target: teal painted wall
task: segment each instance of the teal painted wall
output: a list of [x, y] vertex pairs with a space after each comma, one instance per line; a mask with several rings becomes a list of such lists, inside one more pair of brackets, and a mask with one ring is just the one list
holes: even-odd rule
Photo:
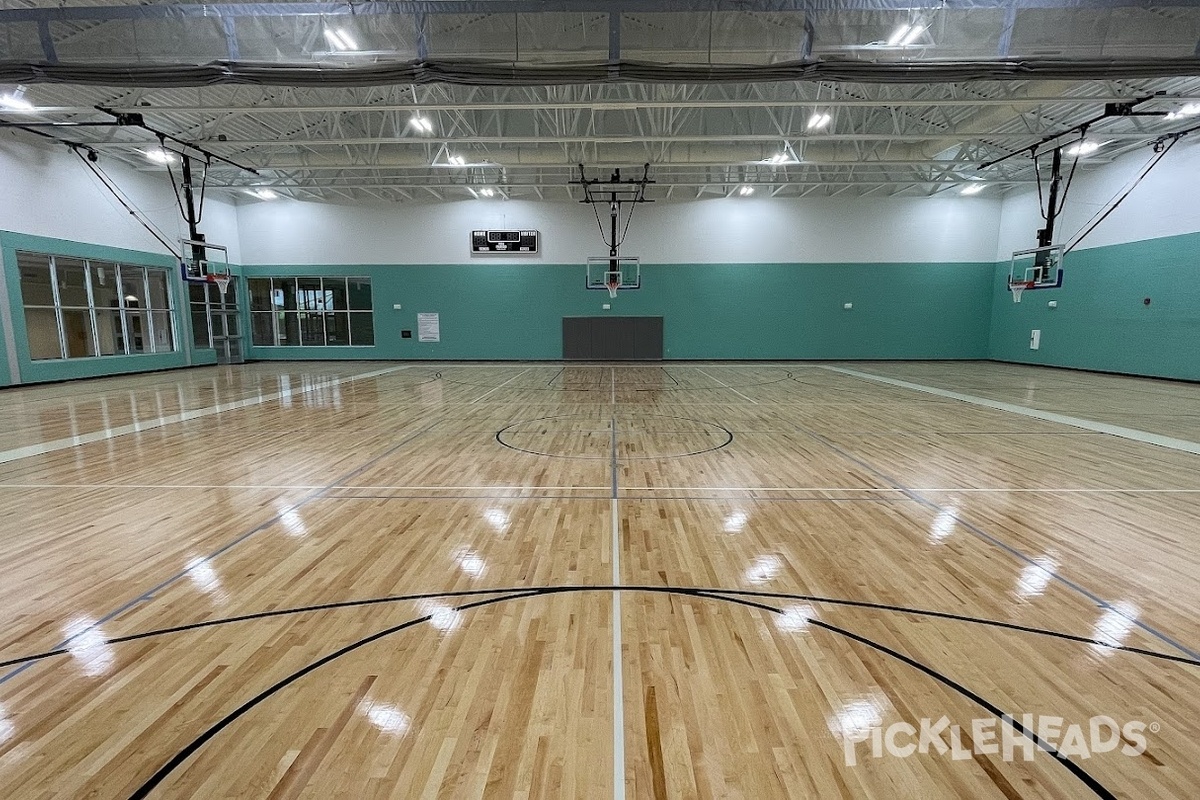
[[[622, 292], [611, 301], [606, 292], [585, 290], [582, 265], [517, 265], [494, 261], [449, 266], [244, 266], [245, 277], [301, 275], [368, 276], [372, 281], [376, 346], [372, 348], [249, 347], [249, 358], [474, 359], [559, 359], [561, 355], [561, 318], [580, 315], [663, 315], [665, 356], [670, 359], [975, 359], [987, 357], [993, 263], [895, 264], [838, 264], [642, 265], [642, 289]], [[439, 312], [442, 342], [421, 344], [416, 337], [418, 312]], [[402, 329], [414, 330], [413, 339], [400, 339]]]
[[[215, 352], [211, 350], [197, 350], [191, 347], [190, 321], [186, 312], [187, 294], [174, 257], [168, 255], [116, 248], [4, 231], [0, 231], [0, 257], [3, 261], [5, 285], [8, 293], [21, 384], [129, 373], [215, 363]], [[129, 263], [169, 268], [171, 274], [175, 305], [174, 315], [181, 349], [169, 354], [146, 354], [53, 360], [30, 361], [25, 320], [16, 255], [18, 250]], [[0, 359], [3, 363], [2, 386], [14, 383], [5, 352]]]
[[[993, 285], [994, 295], [989, 357], [998, 360], [1200, 381], [1200, 233], [1195, 233], [1071, 252], [1064, 258], [1064, 280], [1061, 288], [1025, 292], [1020, 304], [1014, 304], [1006, 287], [1009, 263], [996, 264]], [[1030, 331], [1042, 330], [1040, 350], [1029, 350]], [[1059, 307], [1050, 310], [1046, 303], [1055, 299]], [[1142, 303], [1145, 297], [1152, 298], [1149, 307]]]

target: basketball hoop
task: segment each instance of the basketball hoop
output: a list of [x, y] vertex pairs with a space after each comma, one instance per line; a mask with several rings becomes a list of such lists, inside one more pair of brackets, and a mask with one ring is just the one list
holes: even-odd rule
[[1014, 303], [1020, 303], [1023, 291], [1034, 286], [1033, 282], [1010, 282], [1009, 287]]
[[228, 272], [223, 274], [209, 274], [208, 279], [217, 286], [220, 296], [224, 298], [232, 277]]
[[621, 284], [621, 273], [617, 271], [606, 273], [606, 285], [610, 298], [615, 299]]

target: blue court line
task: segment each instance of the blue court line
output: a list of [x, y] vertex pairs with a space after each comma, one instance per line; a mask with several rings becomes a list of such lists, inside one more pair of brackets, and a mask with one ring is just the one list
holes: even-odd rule
[[[328, 485], [309, 494], [286, 509], [218, 548], [179, 572], [171, 576], [114, 610], [106, 614], [95, 622], [55, 645], [51, 649], [69, 648], [71, 643], [140, 604], [153, 599], [156, 594], [187, 576], [198, 567], [205, 565], [258, 533], [271, 527], [288, 514], [294, 512], [362, 473], [377, 463], [433, 428], [438, 423], [434, 423], [410, 435], [355, 469], [340, 476]], [[32, 667], [34, 662], [27, 663], [0, 676], [0, 686]]]
[[1120, 609], [1079, 584], [1049, 570], [1022, 551], [997, 538], [970, 522], [959, 518], [957, 514], [918, 493], [859, 458], [847, 452], [819, 434], [794, 426], [798, 430], [813, 438], [840, 455], [888, 483], [916, 502], [938, 513], [948, 513], [958, 524], [978, 537], [1001, 549], [1028, 565], [1034, 566], [1049, 573], [1052, 579], [1087, 598], [1099, 608], [1116, 614], [1155, 638], [1194, 659], [1200, 660], [1200, 654], [1153, 627], [1125, 613]]

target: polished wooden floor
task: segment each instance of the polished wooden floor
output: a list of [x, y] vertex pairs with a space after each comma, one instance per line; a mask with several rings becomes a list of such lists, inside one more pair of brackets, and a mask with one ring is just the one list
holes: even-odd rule
[[[1200, 775], [1200, 385], [985, 363], [586, 365], [341, 364], [216, 367], [0, 391], [0, 798], [275, 797], [1196, 798]], [[948, 729], [909, 756], [872, 752], [871, 734], [942, 718], [961, 729], [965, 750], [942, 752]], [[1080, 754], [1063, 732], [1100, 716], [1145, 726], [1145, 746]], [[971, 725], [1023, 737], [1001, 714], [1029, 718], [1044, 747], [1029, 758], [987, 752]]]

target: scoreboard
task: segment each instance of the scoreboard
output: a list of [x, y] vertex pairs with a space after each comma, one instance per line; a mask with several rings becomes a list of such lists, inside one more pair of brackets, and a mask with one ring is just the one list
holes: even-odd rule
[[539, 235], [537, 230], [476, 230], [471, 232], [471, 253], [517, 254], [537, 253], [539, 245]]

